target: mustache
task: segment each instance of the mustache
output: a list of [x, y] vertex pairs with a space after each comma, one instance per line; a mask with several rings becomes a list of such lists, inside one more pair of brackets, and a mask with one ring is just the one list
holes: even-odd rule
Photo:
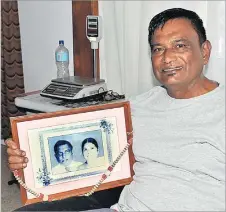
[[170, 67], [162, 69], [161, 72], [167, 72], [174, 71], [182, 69], [182, 66], [179, 66], [175, 67]]

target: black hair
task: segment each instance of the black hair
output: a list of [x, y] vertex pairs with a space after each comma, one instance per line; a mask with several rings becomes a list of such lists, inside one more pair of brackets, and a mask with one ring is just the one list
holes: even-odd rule
[[83, 154], [84, 147], [86, 143], [92, 143], [94, 146], [95, 144], [95, 146], [97, 149], [98, 151], [99, 146], [98, 148], [98, 144], [97, 141], [93, 138], [87, 138], [83, 140], [81, 147], [82, 148], [82, 152]]
[[182, 18], [186, 19], [190, 21], [193, 27], [197, 33], [198, 34], [200, 46], [207, 40], [206, 35], [206, 31], [203, 25], [203, 21], [202, 20], [195, 12], [181, 8], [171, 8], [173, 9], [168, 9], [158, 14], [151, 19], [148, 29], [149, 33], [148, 37], [148, 41], [150, 46], [152, 45], [152, 37], [157, 29], [164, 26], [166, 22], [173, 19]]
[[58, 152], [58, 148], [59, 146], [67, 144], [72, 152], [73, 147], [69, 141], [65, 140], [58, 140], [54, 146], [54, 152], [57, 153]]

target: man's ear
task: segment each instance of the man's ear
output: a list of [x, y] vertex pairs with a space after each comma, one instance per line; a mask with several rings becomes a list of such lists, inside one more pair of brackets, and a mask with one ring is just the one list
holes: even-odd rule
[[203, 62], [205, 66], [208, 62], [210, 57], [212, 46], [209, 40], [206, 40], [202, 45], [202, 50]]

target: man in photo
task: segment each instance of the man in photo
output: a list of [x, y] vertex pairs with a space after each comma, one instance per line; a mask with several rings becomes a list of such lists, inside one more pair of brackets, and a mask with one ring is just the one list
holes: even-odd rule
[[58, 140], [54, 146], [54, 151], [56, 159], [58, 163], [59, 164], [52, 168], [52, 173], [55, 174], [60, 174], [73, 171], [76, 171], [78, 166], [80, 166], [82, 163], [73, 160], [73, 151], [72, 153], [73, 148], [72, 144], [69, 141], [65, 140]]

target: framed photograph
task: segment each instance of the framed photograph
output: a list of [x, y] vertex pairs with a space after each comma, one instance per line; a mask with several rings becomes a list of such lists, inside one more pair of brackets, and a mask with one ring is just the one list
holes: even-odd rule
[[[94, 187], [98, 183], [109, 168], [114, 164], [109, 176], [99, 185], [96, 191], [111, 188], [128, 184], [132, 181], [134, 157], [132, 152], [132, 148], [128, 144], [132, 139], [132, 123], [131, 118], [130, 105], [127, 100], [118, 102], [72, 109], [61, 111], [35, 114], [10, 118], [13, 138], [20, 148], [24, 150], [29, 161], [26, 168], [18, 172], [20, 177], [27, 187], [38, 193], [46, 195], [49, 201], [61, 199], [73, 196], [83, 195], [91, 191]], [[22, 203], [27, 204], [43, 201], [42, 199], [37, 197], [22, 186], [20, 186]], [[126, 146], [129, 146], [129, 150], [125, 152], [117, 163], [115, 161]]]

